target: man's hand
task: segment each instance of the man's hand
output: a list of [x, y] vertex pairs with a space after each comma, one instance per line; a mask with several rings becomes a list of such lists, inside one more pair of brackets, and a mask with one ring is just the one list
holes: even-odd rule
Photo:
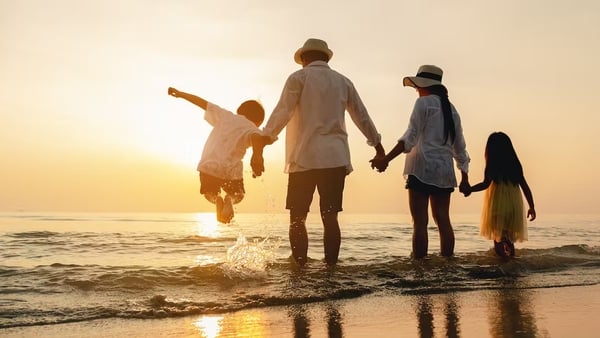
[[380, 173], [385, 171], [387, 168], [389, 164], [389, 163], [386, 159], [385, 161], [385, 157], [376, 157], [368, 161], [371, 163], [371, 167], [372, 169], [376, 169]]

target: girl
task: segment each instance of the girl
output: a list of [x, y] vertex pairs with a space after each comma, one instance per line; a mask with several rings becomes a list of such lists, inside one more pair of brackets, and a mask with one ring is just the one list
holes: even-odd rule
[[[483, 206], [480, 229], [480, 234], [486, 238], [494, 241], [494, 247], [497, 254], [502, 257], [511, 257], [515, 255], [514, 242], [527, 240], [526, 216], [533, 221], [536, 217], [532, 193], [523, 174], [523, 169], [509, 137], [504, 132], [494, 132], [488, 138], [485, 151], [486, 166], [484, 181], [464, 190], [465, 196], [477, 191], [486, 190]], [[520, 189], [522, 190], [529, 207], [525, 216], [523, 202]]]

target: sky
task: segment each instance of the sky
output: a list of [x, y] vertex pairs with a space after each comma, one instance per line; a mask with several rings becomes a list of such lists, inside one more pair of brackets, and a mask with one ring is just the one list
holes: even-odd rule
[[[483, 178], [485, 141], [492, 131], [505, 131], [512, 139], [535, 199], [538, 218], [546, 213], [592, 213], [598, 211], [600, 151], [600, 122], [598, 103], [600, 68], [600, 2], [594, 0], [414, 1], [335, 1], [236, 0], [218, 1], [67, 0], [0, 0], [0, 158], [0, 211], [165, 212], [209, 212], [215, 208], [200, 195], [196, 166], [211, 126], [203, 119], [203, 111], [189, 102], [166, 95], [169, 85], [200, 96], [233, 112], [244, 99], [260, 99], [268, 116], [277, 102], [287, 76], [299, 68], [292, 56], [308, 37], [325, 39], [334, 53], [329, 65], [352, 80], [378, 129], [385, 149], [390, 150], [405, 131], [417, 93], [402, 85], [402, 77], [414, 75], [421, 64], [432, 64], [442, 67], [451, 100], [460, 113], [471, 161], [469, 177], [473, 185]], [[404, 156], [396, 158], [384, 174], [371, 170], [368, 161], [375, 153], [348, 117], [347, 121], [354, 172], [346, 178], [344, 212], [369, 213], [409, 213], [403, 176]], [[283, 172], [284, 143], [282, 139], [265, 149], [266, 173], [258, 179], [251, 178], [248, 151], [245, 164], [246, 199], [236, 207], [237, 212], [283, 213], [288, 176]], [[465, 198], [456, 192], [452, 199], [452, 212], [480, 212], [482, 193]]]

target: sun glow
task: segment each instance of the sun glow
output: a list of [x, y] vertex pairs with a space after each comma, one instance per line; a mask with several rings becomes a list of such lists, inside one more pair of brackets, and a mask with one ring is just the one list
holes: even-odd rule
[[[139, 116], [132, 116], [133, 120], [128, 123], [135, 127], [130, 128], [131, 131], [128, 136], [129, 142], [133, 142], [136, 147], [147, 153], [190, 168], [195, 169], [207, 137], [211, 130], [211, 126], [203, 119], [203, 111], [199, 108], [192, 105], [182, 105], [173, 98], [173, 102], [162, 102], [163, 106], [155, 107], [146, 107], [143, 125], [139, 123]], [[165, 99], [171, 99], [167, 96], [165, 87]], [[145, 109], [139, 107], [136, 109]]]
[[221, 230], [218, 221], [217, 221], [214, 213], [197, 213], [195, 217], [197, 224], [197, 232], [198, 236], [214, 238], [217, 238], [221, 236]]
[[193, 325], [198, 329], [200, 334], [204, 337], [209, 338], [215, 338], [219, 336], [222, 330], [222, 326], [223, 318], [222, 316], [203, 316], [194, 322]]

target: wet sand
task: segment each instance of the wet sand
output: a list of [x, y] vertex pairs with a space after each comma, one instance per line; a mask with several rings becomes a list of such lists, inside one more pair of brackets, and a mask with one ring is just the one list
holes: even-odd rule
[[527, 289], [514, 288], [495, 290], [457, 292], [448, 294], [412, 295], [393, 295], [377, 294], [346, 300], [243, 310], [231, 313], [160, 319], [105, 319], [75, 323], [0, 329], [0, 337], [206, 337], [390, 337], [576, 337], [597, 337], [600, 330], [600, 285], [555, 288]]

